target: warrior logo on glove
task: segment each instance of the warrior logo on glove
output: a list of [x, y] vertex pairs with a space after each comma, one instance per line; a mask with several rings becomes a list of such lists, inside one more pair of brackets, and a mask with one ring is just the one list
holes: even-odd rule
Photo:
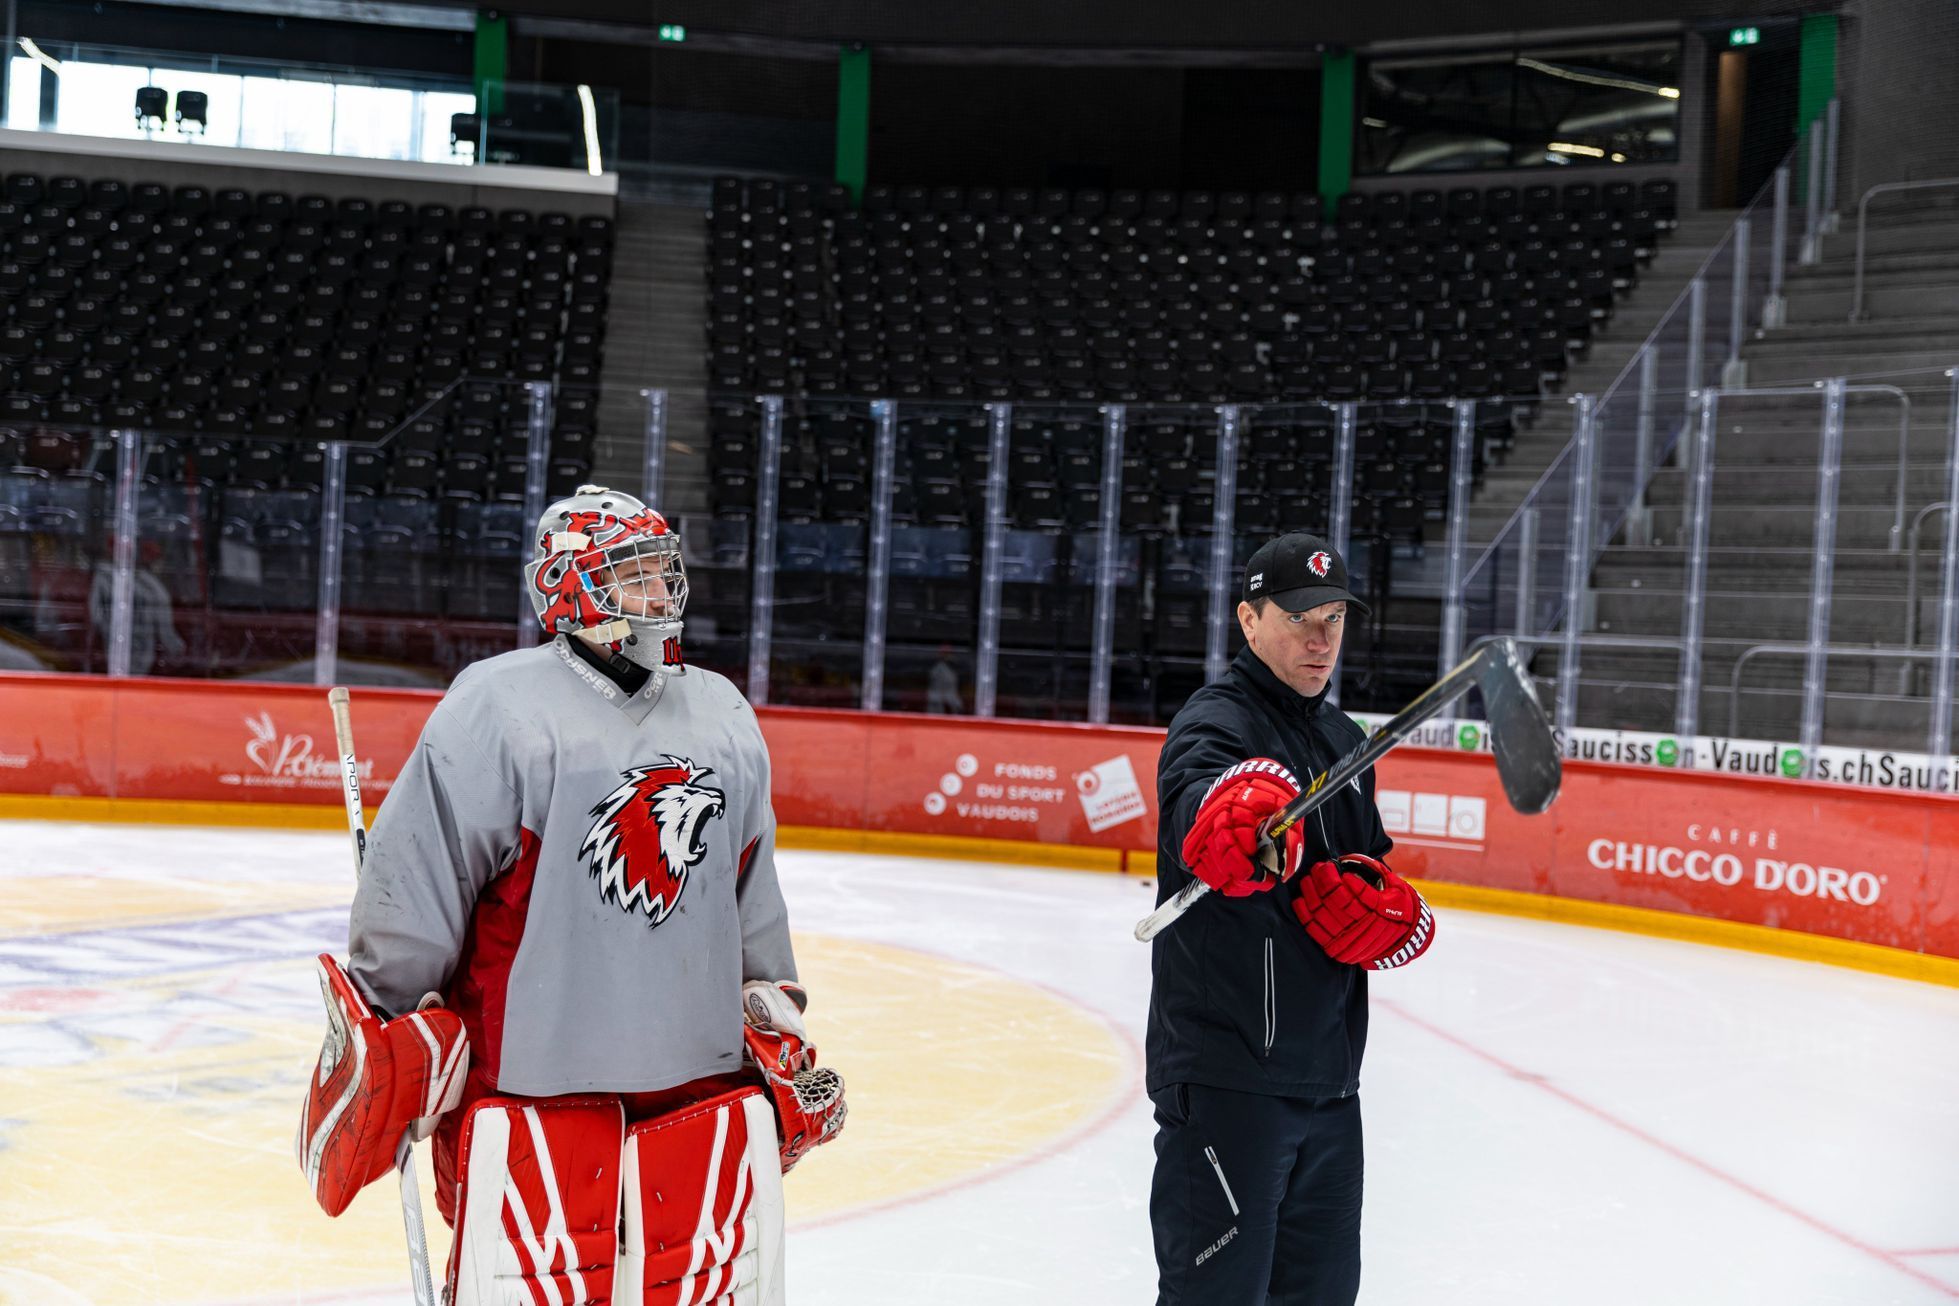
[[591, 857], [591, 874], [598, 879], [602, 895], [629, 911], [643, 909], [654, 927], [662, 923], [676, 906], [692, 867], [701, 862], [707, 851], [705, 824], [725, 813], [724, 792], [699, 783], [713, 771], [669, 754], [660, 765], [634, 768], [624, 773], [625, 781], [589, 812], [596, 820], [580, 844], [580, 854]]

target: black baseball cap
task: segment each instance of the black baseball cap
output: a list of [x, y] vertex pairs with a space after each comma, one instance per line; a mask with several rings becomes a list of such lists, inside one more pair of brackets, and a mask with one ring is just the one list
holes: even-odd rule
[[1248, 602], [1268, 598], [1287, 612], [1300, 612], [1341, 600], [1365, 614], [1370, 610], [1349, 591], [1347, 567], [1341, 557], [1323, 538], [1304, 532], [1292, 532], [1260, 546], [1246, 565], [1243, 599]]

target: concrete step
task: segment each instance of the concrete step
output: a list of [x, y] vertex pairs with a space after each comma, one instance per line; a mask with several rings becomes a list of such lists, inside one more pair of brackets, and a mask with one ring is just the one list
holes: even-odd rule
[[[1959, 253], [1959, 220], [1949, 215], [1939, 215], [1929, 210], [1905, 220], [1896, 219], [1872, 222], [1866, 227], [1864, 247], [1867, 258], [1927, 252]], [[1854, 261], [1857, 245], [1856, 220], [1852, 213], [1838, 234], [1824, 237], [1822, 248], [1823, 262]]]
[[[1711, 502], [1716, 512], [1794, 506], [1812, 512], [1817, 493], [1818, 470], [1814, 461], [1765, 463], [1732, 454], [1724, 460], [1719, 450], [1711, 479]], [[1838, 507], [1883, 507], [1895, 503], [1901, 477], [1896, 461], [1848, 464], [1838, 471]], [[1683, 468], [1663, 468], [1655, 473], [1648, 487], [1647, 502], [1656, 508], [1682, 505], [1691, 491], [1689, 476]], [[1942, 463], [1907, 463], [1903, 477], [1907, 504], [1918, 498], [1930, 503], [1943, 490]]]
[[[1891, 348], [1901, 341], [1908, 344], [1915, 339], [1940, 340], [1959, 340], [1959, 283], [1955, 283], [1946, 313], [1934, 311], [1913, 315], [1872, 316], [1853, 324], [1845, 320], [1816, 322], [1794, 321], [1758, 336], [1749, 350], [1769, 345], [1814, 341], [1837, 347]], [[1955, 255], [1955, 264], [1959, 264], [1959, 255]]]
[[[1710, 547], [1705, 568], [1709, 588], [1767, 593], [1808, 593], [1814, 554], [1808, 547], [1781, 549]], [[1642, 584], [1677, 590], [1685, 583], [1687, 553], [1676, 541], [1658, 541], [1645, 545], [1613, 543], [1600, 552], [1594, 573], [1596, 584], [1632, 589]], [[1835, 584], [1855, 587], [1864, 593], [1902, 596], [1906, 590], [1908, 559], [1885, 548], [1867, 549], [1840, 548], [1831, 556]], [[1920, 586], [1923, 591], [1938, 564], [1935, 553], [1928, 551], [1920, 561]]]
[[[1959, 314], [1959, 259], [1955, 259], [1944, 274], [1914, 273], [1882, 280], [1867, 279], [1863, 308], [1869, 319], [1876, 322], [1905, 317], [1936, 316]], [[1791, 285], [1784, 290], [1788, 300], [1788, 317], [1791, 324], [1810, 323], [1847, 324], [1853, 298], [1851, 286]]]
[[1780, 385], [1810, 382], [1820, 377], [1841, 375], [1906, 385], [1914, 389], [1935, 390], [1944, 383], [1941, 373], [1959, 364], [1959, 339], [1940, 347], [1903, 349], [1826, 349], [1812, 343], [1793, 342], [1790, 346], [1758, 349], [1753, 344], [1744, 352], [1748, 363], [1748, 383], [1753, 386]]
[[[1708, 522], [1708, 540], [1713, 545], [1731, 547], [1763, 545], [1795, 548], [1813, 540], [1815, 523], [1813, 507], [1802, 505], [1783, 508], [1755, 506], [1731, 511], [1714, 511]], [[1839, 546], [1866, 549], [1887, 548], [1895, 519], [1892, 507], [1845, 506], [1838, 510], [1836, 537]], [[1679, 507], [1657, 506], [1650, 513], [1654, 538], [1663, 540], [1684, 539], [1685, 513]]]
[[[1924, 664], [1908, 674], [1896, 662], [1839, 653], [1827, 665], [1823, 717], [1823, 742], [1833, 745], [1923, 751], [1928, 732], [1929, 674]], [[1742, 649], [1708, 644], [1702, 664], [1702, 690], [1698, 698], [1698, 734], [1788, 742], [1799, 738], [1805, 658], [1801, 655], [1755, 656], [1744, 670], [1737, 694], [1732, 675], [1733, 661]], [[1581, 726], [1673, 733], [1678, 705], [1678, 653], [1635, 654], [1589, 646], [1581, 650], [1577, 720]], [[1544, 702], [1555, 701], [1558, 652], [1555, 646], [1538, 650], [1530, 667]]]
[[[1799, 641], [1807, 638], [1810, 607], [1807, 594], [1770, 594], [1709, 588], [1704, 594], [1703, 629], [1705, 637], [1756, 641]], [[1685, 627], [1685, 596], [1680, 592], [1655, 588], [1626, 589], [1597, 586], [1593, 587], [1594, 619], [1589, 628], [1602, 633], [1648, 636], [1678, 636]], [[1902, 633], [1904, 618], [1903, 596], [1869, 596], [1852, 589], [1832, 592], [1830, 629], [1833, 639], [1867, 638], [1871, 631]]]
[[[1949, 272], [1953, 265], [1953, 254], [1939, 251], [1917, 251], [1913, 252], [1867, 255], [1864, 269], [1867, 281], [1885, 277], [1899, 277], [1914, 274]], [[1792, 288], [1812, 285], [1825, 286], [1833, 284], [1850, 285], [1855, 275], [1854, 256], [1789, 269], [1787, 285]]]

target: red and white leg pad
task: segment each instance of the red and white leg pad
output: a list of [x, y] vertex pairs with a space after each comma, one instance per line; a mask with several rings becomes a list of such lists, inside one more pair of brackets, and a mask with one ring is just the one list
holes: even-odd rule
[[453, 1306], [608, 1306], [612, 1299], [618, 1223], [619, 1166], [625, 1131], [624, 1110], [617, 1096], [599, 1095], [535, 1101], [490, 1097], [473, 1104], [463, 1124], [458, 1166], [461, 1191], [450, 1268]]
[[620, 1099], [609, 1095], [532, 1101], [491, 1097], [472, 1105], [463, 1123], [458, 1168], [461, 1191], [449, 1277], [453, 1306], [725, 1306], [783, 1306], [783, 1195], [774, 1110], [759, 1089], [742, 1088], [627, 1127]]
[[760, 1090], [745, 1087], [629, 1127], [622, 1167], [623, 1212], [615, 1285], [617, 1300], [653, 1306], [780, 1306], [784, 1299], [783, 1191], [774, 1111]]

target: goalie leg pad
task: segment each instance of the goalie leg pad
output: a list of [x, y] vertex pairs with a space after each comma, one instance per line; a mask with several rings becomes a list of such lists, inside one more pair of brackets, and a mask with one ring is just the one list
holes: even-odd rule
[[629, 1127], [621, 1164], [624, 1206], [615, 1282], [617, 1300], [655, 1306], [780, 1306], [783, 1301], [783, 1194], [773, 1109], [760, 1091], [748, 1086]]
[[619, 1167], [625, 1130], [623, 1106], [615, 1095], [592, 1095], [533, 1100], [487, 1096], [470, 1107], [463, 1123], [458, 1163], [460, 1192], [449, 1274], [453, 1306], [607, 1306], [612, 1300], [619, 1200]]

